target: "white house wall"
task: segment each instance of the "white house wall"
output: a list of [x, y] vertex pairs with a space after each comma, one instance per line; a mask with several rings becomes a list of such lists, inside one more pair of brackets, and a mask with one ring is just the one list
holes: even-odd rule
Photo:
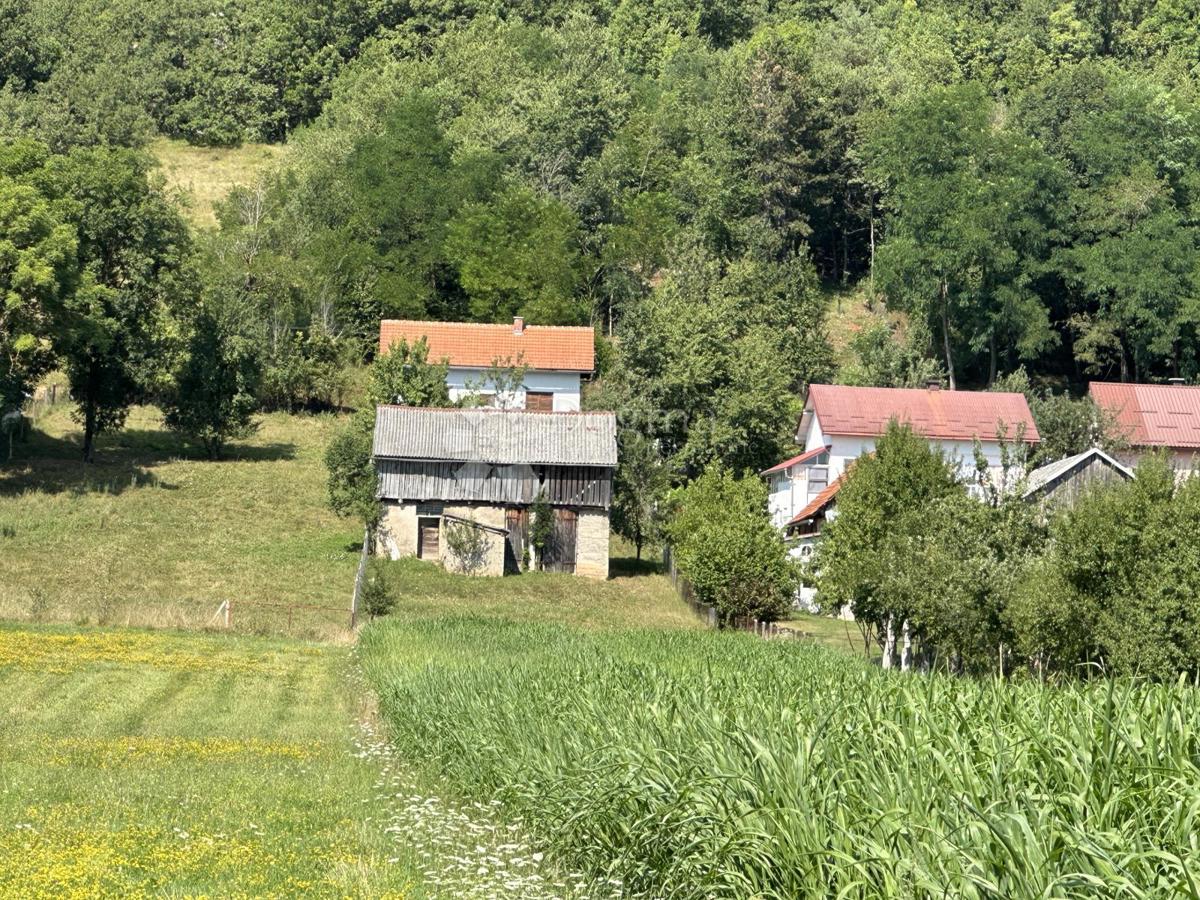
[[[830, 476], [831, 480], [844, 472], [847, 465], [856, 458], [874, 450], [876, 439], [872, 437], [834, 436], [828, 439], [830, 446]], [[946, 440], [942, 441], [930, 441], [931, 446], [940, 449], [947, 460], [956, 462], [961, 476], [968, 481], [973, 479], [975, 471], [975, 442], [966, 440]], [[998, 477], [1002, 467], [1000, 444], [995, 441], [981, 441], [980, 446], [994, 477]]]
[[[576, 372], [537, 371], [528, 371], [519, 390], [501, 398], [507, 408], [525, 409], [525, 392], [529, 391], [553, 394], [553, 412], [580, 411], [580, 374]], [[490, 382], [481, 384], [487, 370], [478, 368], [451, 367], [448, 371], [447, 380], [451, 400], [456, 401], [475, 391], [495, 393], [495, 386]]]

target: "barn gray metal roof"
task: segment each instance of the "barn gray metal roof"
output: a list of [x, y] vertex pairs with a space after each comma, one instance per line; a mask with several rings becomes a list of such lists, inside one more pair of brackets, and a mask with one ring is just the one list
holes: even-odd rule
[[1135, 475], [1132, 471], [1099, 448], [1092, 448], [1081, 453], [1042, 466], [1031, 471], [1026, 478], [1024, 497], [1029, 498], [1064, 474], [1081, 465], [1094, 456], [1098, 457], [1130, 480]]
[[378, 458], [416, 460], [479, 462], [498, 464], [535, 464], [613, 467], [617, 464], [616, 423], [614, 414], [606, 412], [533, 412], [518, 410], [468, 409], [438, 409], [381, 405], [377, 410], [372, 453]]

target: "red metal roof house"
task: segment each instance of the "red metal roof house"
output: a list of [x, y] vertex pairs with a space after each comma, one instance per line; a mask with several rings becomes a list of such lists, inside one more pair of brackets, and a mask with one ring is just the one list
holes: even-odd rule
[[1089, 386], [1089, 395], [1098, 406], [1112, 417], [1120, 439], [1129, 445], [1129, 450], [1116, 454], [1122, 462], [1131, 465], [1147, 450], [1165, 450], [1180, 473], [1191, 474], [1197, 467], [1196, 459], [1200, 451], [1200, 386], [1189, 386], [1179, 381], [1168, 384], [1147, 384], [1092, 382]]
[[976, 439], [996, 478], [1002, 469], [1001, 442], [1035, 444], [1041, 439], [1024, 395], [1016, 393], [949, 391], [934, 387], [922, 389], [903, 389], [814, 384], [810, 388], [795, 439], [804, 452], [760, 473], [768, 479], [771, 517], [778, 527], [795, 526], [802, 511], [835, 485], [852, 460], [874, 449], [876, 439], [884, 433], [891, 419], [907, 424], [959, 464], [965, 476], [974, 472]]

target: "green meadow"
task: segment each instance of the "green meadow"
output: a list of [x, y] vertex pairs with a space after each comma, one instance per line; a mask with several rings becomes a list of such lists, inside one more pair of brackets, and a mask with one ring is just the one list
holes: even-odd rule
[[403, 851], [377, 822], [384, 812], [375, 787], [379, 772], [374, 762], [356, 754], [356, 722], [370, 714], [350, 679], [349, 651], [345, 647], [246, 636], [0, 625], [0, 860], [0, 896], [17, 898], [108, 897], [419, 897], [420, 883]]

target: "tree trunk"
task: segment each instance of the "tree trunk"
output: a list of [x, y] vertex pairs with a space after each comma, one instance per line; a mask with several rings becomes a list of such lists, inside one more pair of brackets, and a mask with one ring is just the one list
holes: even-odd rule
[[903, 638], [900, 659], [900, 670], [903, 672], [909, 672], [911, 665], [911, 639], [909, 623], [906, 617], [903, 622], [902, 627], [902, 632]]
[[636, 559], [640, 562], [642, 558], [643, 538], [639, 530], [635, 537]]
[[94, 459], [94, 447], [97, 411], [95, 402], [89, 398], [84, 403], [85, 416], [83, 445], [82, 454], [84, 463], [92, 463]]
[[893, 657], [895, 652], [896, 638], [893, 614], [889, 614], [886, 620], [883, 654], [881, 665], [883, 669], [891, 669], [893, 666]]
[[997, 351], [994, 331], [989, 334], [989, 367], [988, 386], [991, 387], [995, 384], [997, 377]]
[[941, 313], [943, 337], [943, 346], [950, 390], [956, 390], [956, 381], [949, 332], [950, 327], [948, 305], [948, 285], [944, 280], [940, 286], [941, 298]]
[[869, 217], [869, 258], [871, 298], [873, 303], [874, 295], [874, 273], [875, 251], [875, 228], [874, 205], [874, 193], [870, 192]]

